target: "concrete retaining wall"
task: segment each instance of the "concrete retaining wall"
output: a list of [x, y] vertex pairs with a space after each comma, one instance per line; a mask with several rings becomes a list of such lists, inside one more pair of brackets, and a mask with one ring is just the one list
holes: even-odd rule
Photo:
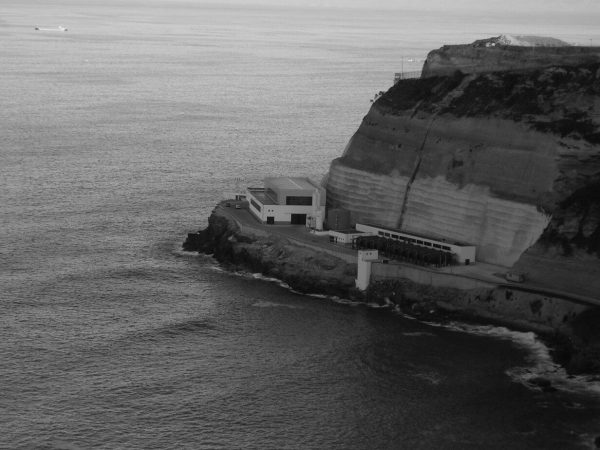
[[467, 290], [481, 288], [486, 288], [491, 289], [498, 286], [493, 283], [458, 276], [455, 274], [442, 273], [422, 268], [413, 267], [397, 263], [385, 264], [378, 262], [372, 264], [372, 281], [387, 279], [392, 279], [405, 278], [416, 283], [430, 286], [452, 288]]

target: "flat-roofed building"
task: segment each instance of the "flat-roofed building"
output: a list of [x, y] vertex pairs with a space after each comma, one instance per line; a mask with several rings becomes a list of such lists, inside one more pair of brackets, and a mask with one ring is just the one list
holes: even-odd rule
[[319, 230], [323, 229], [323, 221], [325, 209], [325, 190], [308, 178], [300, 177], [269, 177], [264, 179], [264, 187], [248, 187], [247, 192], [247, 197], [250, 212], [263, 223], [270, 224], [299, 224]]
[[434, 250], [438, 250], [452, 254], [458, 263], [467, 265], [475, 263], [476, 250], [476, 246], [459, 242], [433, 238], [407, 233], [397, 229], [375, 225], [356, 223], [356, 230], [371, 234], [373, 236], [377, 236], [398, 241], [402, 241], [413, 245], [425, 247]]
[[352, 244], [355, 239], [360, 236], [370, 235], [370, 233], [365, 233], [361, 231], [358, 231], [354, 229], [348, 229], [346, 230], [329, 230], [330, 242], [347, 245]]

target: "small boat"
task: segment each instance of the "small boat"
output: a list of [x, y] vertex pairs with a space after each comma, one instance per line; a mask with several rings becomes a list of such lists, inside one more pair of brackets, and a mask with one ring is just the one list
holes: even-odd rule
[[68, 29], [62, 26], [59, 26], [55, 28], [51, 28], [35, 27], [36, 32], [37, 31], [55, 31], [64, 32], [68, 31]]

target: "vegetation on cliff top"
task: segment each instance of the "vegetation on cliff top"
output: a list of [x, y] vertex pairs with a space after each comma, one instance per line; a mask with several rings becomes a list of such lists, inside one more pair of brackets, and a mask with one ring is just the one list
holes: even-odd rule
[[432, 111], [435, 106], [445, 98], [448, 93], [458, 87], [464, 78], [463, 74], [457, 71], [453, 76], [447, 77], [433, 77], [417, 79], [409, 79], [400, 81], [387, 91], [376, 103], [385, 108], [398, 111], [403, 110], [409, 110], [417, 107], [426, 111]]
[[378, 105], [393, 111], [405, 111], [415, 109], [428, 112], [448, 113], [458, 117], [493, 117], [527, 123], [537, 131], [553, 133], [559, 136], [585, 140], [593, 144], [600, 144], [600, 130], [595, 117], [596, 100], [600, 94], [600, 63], [571, 67], [567, 66], [525, 71], [512, 71], [494, 72], [477, 75], [464, 86], [464, 91], [454, 96], [448, 104], [444, 104], [443, 99], [460, 85], [466, 75], [458, 71], [447, 77], [434, 77], [400, 81], [378, 100]]
[[530, 124], [535, 130], [553, 133], [563, 137], [569, 136], [575, 139], [583, 139], [594, 144], [600, 143], [600, 132], [594, 120], [596, 103], [595, 99], [600, 95], [600, 63], [575, 67], [556, 67], [530, 72], [501, 72], [479, 75], [465, 87], [463, 95], [456, 97], [444, 111], [459, 117], [464, 116], [487, 116], [520, 121]]

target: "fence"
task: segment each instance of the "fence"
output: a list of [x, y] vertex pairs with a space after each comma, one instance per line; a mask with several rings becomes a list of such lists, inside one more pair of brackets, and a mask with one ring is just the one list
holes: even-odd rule
[[394, 74], [394, 84], [401, 80], [408, 79], [417, 79], [421, 77], [421, 72], [420, 70], [418, 71], [398, 72]]

